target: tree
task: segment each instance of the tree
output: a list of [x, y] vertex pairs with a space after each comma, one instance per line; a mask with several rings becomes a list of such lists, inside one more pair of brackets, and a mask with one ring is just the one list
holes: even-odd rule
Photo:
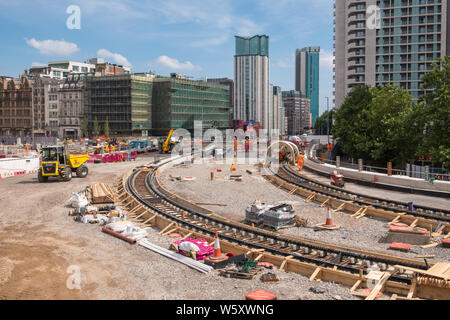
[[82, 121], [82, 125], [81, 128], [83, 136], [86, 137], [88, 136], [88, 121], [86, 117], [84, 117]]
[[94, 118], [93, 127], [93, 131], [95, 135], [98, 135], [99, 133], [99, 125], [97, 117]]
[[314, 126], [315, 134], [324, 135], [328, 134], [327, 133], [327, 123], [329, 120], [329, 131], [331, 135], [331, 133], [333, 125], [333, 119], [335, 115], [335, 111], [333, 110], [328, 111], [328, 110], [321, 115], [317, 118]]
[[367, 119], [366, 127], [367, 131], [367, 145], [370, 149], [368, 154], [370, 159], [379, 164], [384, 166], [387, 162], [392, 161], [394, 165], [404, 168], [407, 161], [415, 155], [420, 138], [415, 131], [415, 123], [410, 121], [413, 119], [413, 110], [412, 98], [409, 92], [399, 87], [388, 84], [388, 85], [369, 89], [372, 99], [369, 107], [363, 111], [365, 120]]
[[104, 125], [104, 134], [105, 136], [109, 136], [109, 117], [107, 117], [105, 122]]
[[336, 111], [334, 125], [331, 131], [332, 136], [341, 143], [342, 149], [344, 152], [354, 158], [358, 158], [367, 159], [367, 156], [370, 149], [367, 143], [367, 127], [366, 129], [367, 120], [362, 112], [368, 108], [372, 98], [368, 86], [357, 86], [352, 89], [339, 109]]
[[434, 69], [426, 74], [423, 79], [423, 89], [431, 90], [422, 97], [417, 110], [416, 117], [420, 123], [423, 131], [423, 140], [420, 146], [420, 153], [425, 156], [430, 154], [432, 162], [441, 163], [445, 168], [450, 169], [450, 75], [450, 57], [446, 55], [443, 59], [439, 59], [438, 62], [433, 64]]
[[336, 113], [333, 135], [341, 144], [343, 151], [354, 158], [362, 158], [368, 164], [384, 166], [388, 162], [392, 161], [394, 165], [404, 168], [405, 163], [414, 156], [421, 138], [417, 133], [418, 122], [415, 116], [415, 107], [412, 103], [412, 97], [406, 90], [392, 85], [387, 85], [380, 87], [370, 88], [366, 86], [355, 87], [349, 94], [342, 105]]

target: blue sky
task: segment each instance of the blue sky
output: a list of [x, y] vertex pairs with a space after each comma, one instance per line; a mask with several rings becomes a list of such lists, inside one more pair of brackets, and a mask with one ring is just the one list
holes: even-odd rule
[[[206, 77], [233, 77], [234, 35], [249, 36], [257, 34], [267, 34], [270, 38], [270, 82], [286, 90], [294, 89], [294, 49], [309, 46], [320, 46], [322, 50], [320, 65], [320, 94], [321, 114], [326, 108], [326, 96], [330, 97], [330, 108], [332, 99], [333, 8], [333, 0], [121, 0], [0, 0], [0, 24], [2, 48], [0, 52], [0, 75], [17, 76], [33, 65], [45, 64], [50, 61], [70, 60], [83, 61], [91, 57], [103, 57], [110, 62], [130, 65], [133, 72], [151, 71], [165, 76], [172, 72], [180, 72], [197, 78]], [[66, 10], [72, 4], [81, 8], [81, 29], [67, 29], [66, 22], [69, 16]]]

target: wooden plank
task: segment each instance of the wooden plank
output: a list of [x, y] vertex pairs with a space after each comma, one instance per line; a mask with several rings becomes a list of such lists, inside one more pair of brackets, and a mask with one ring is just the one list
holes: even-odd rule
[[357, 216], [356, 219], [359, 219], [365, 216], [367, 211], [368, 207], [364, 207], [364, 208], [360, 214], [360, 215]]
[[163, 232], [164, 234], [164, 232], [175, 224], [175, 222], [171, 222], [171, 223], [167, 225], [164, 229], [159, 232], [159, 235], [162, 235]]
[[426, 248], [424, 249], [435, 247], [439, 245], [439, 242], [433, 242], [426, 245], [422, 245], [421, 248]]
[[255, 261], [259, 261], [264, 255], [264, 253], [262, 253], [258, 255], [259, 256], [254, 259]]
[[285, 270], [284, 271], [285, 265], [286, 265], [288, 260], [293, 258], [293, 256], [291, 255], [286, 257], [285, 257], [281, 265], [280, 266], [279, 271], [284, 272]]
[[144, 212], [142, 213], [133, 219], [133, 221], [137, 221], [140, 217], [144, 216], [147, 212]]
[[355, 212], [355, 213], [351, 215], [351, 217], [355, 217], [359, 215], [364, 208], [363, 207], [359, 209]]
[[156, 214], [154, 215], [150, 218], [143, 222], [143, 224], [146, 224], [156, 218], [157, 215]]
[[192, 232], [190, 232], [186, 234], [182, 239], [183, 240], [191, 236], [192, 234]]
[[390, 299], [391, 300], [397, 300], [397, 296], [399, 296], [397, 294], [393, 294]]
[[322, 269], [321, 267], [317, 267], [312, 274], [309, 279], [310, 281], [314, 281], [317, 276]]
[[419, 219], [415, 219], [410, 225], [410, 227], [414, 228], [416, 226], [418, 221], [419, 221]]
[[327, 198], [320, 206], [320, 207], [324, 207], [327, 202], [329, 202], [330, 198]]
[[431, 259], [435, 257], [435, 255], [417, 255], [414, 257], [419, 259], [422, 258], [426, 258]]
[[389, 277], [391, 276], [391, 273], [387, 272], [386, 271], [382, 277], [371, 291], [370, 293], [365, 300], [374, 300], [380, 291], [381, 291]]
[[412, 282], [411, 287], [407, 296], [407, 299], [412, 299], [416, 288], [417, 279], [415, 276], [412, 280]]
[[447, 280], [450, 278], [450, 276], [448, 276], [433, 272], [430, 272], [431, 268], [428, 270], [424, 270], [408, 267], [400, 265], [394, 265], [394, 268], [397, 269], [403, 269], [413, 271], [417, 273], [426, 275], [442, 279]]
[[174, 228], [164, 233], [162, 236], [165, 236], [169, 234], [177, 231], [178, 229], [178, 227], [177, 227], [175, 228]]
[[343, 208], [346, 203], [345, 202], [343, 203], [335, 209], [331, 211], [333, 212], [332, 213], [338, 212], [339, 211]]

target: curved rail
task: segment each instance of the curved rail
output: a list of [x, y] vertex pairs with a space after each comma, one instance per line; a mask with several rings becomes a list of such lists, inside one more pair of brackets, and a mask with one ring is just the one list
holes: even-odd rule
[[[370, 252], [327, 244], [316, 241], [289, 236], [249, 226], [214, 215], [202, 212], [184, 204], [163, 192], [157, 178], [160, 166], [149, 172], [135, 170], [126, 181], [126, 189], [138, 202], [160, 215], [176, 223], [184, 228], [213, 237], [217, 231], [223, 240], [252, 249], [262, 249], [269, 253], [325, 267], [336, 267], [344, 271], [352, 273], [367, 273], [369, 268], [376, 265], [382, 270], [392, 269], [395, 264], [424, 270], [428, 267], [422, 262], [379, 253]], [[411, 283], [411, 273], [406, 272], [391, 275], [391, 280], [404, 283]], [[163, 166], [171, 162], [167, 161]]]

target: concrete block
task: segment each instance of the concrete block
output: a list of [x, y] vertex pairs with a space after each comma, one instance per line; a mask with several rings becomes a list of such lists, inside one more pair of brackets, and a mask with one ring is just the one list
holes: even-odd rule
[[384, 238], [385, 242], [390, 243], [394, 242], [407, 243], [414, 245], [424, 245], [429, 243], [430, 241], [430, 237], [429, 233], [423, 234], [407, 233], [403, 232], [399, 232], [389, 231], [385, 239]]

